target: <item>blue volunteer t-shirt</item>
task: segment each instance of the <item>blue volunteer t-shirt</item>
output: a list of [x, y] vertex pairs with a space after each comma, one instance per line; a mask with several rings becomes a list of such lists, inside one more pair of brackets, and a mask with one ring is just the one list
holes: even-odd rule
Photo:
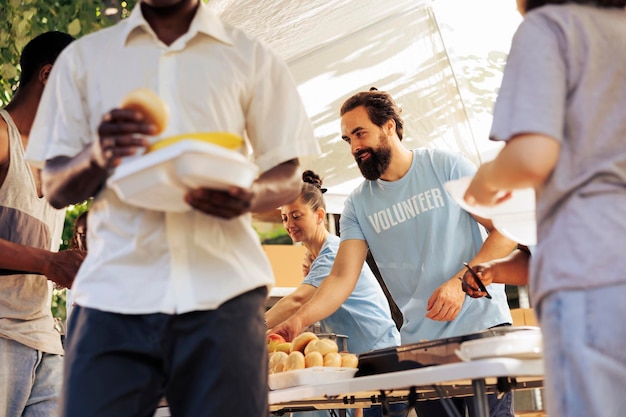
[[[371, 350], [400, 345], [400, 335], [392, 318], [388, 302], [378, 282], [368, 266], [364, 264], [358, 281], [352, 293], [337, 311], [320, 323], [323, 331], [348, 335], [348, 351], [358, 354]], [[312, 264], [310, 270], [303, 283], [318, 287], [329, 274], [332, 268], [340, 242], [339, 236], [329, 235], [323, 245], [319, 254]]]
[[404, 323], [401, 330], [402, 344], [467, 334], [512, 321], [503, 284], [492, 284], [488, 288], [493, 300], [484, 298], [476, 299], [466, 297], [463, 306], [456, 319], [450, 322], [433, 321], [425, 317], [428, 300], [436, 289], [463, 268], [463, 263], [471, 260], [481, 247], [485, 236], [483, 228], [465, 211], [455, 203], [444, 188], [445, 182], [467, 176], [473, 176], [476, 170], [475, 166], [461, 154], [432, 149], [413, 149], [413, 161], [407, 174], [399, 180], [391, 182], [381, 180], [364, 182], [352, 192], [346, 201], [340, 222], [342, 240], [358, 239], [366, 241], [390, 292], [404, 316]]

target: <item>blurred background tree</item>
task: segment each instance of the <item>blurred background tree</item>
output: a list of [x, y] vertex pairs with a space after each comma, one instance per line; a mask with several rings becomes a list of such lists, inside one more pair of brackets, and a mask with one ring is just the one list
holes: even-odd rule
[[17, 86], [20, 72], [19, 59], [21, 51], [29, 40], [44, 32], [54, 30], [66, 32], [77, 38], [83, 35], [108, 26], [125, 17], [126, 18], [138, 0], [0, 0], [0, 107], [5, 105], [10, 99]]

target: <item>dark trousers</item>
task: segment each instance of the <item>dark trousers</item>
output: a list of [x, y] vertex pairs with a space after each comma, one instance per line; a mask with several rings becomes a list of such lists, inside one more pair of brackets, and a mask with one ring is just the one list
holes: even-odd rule
[[64, 380], [60, 417], [152, 417], [161, 398], [166, 396], [172, 417], [237, 417], [268, 416], [266, 330], [263, 319], [267, 289], [262, 287], [227, 301], [216, 310], [192, 312], [178, 315], [156, 314], [134, 315], [116, 314], [78, 306], [73, 313], [67, 335]]

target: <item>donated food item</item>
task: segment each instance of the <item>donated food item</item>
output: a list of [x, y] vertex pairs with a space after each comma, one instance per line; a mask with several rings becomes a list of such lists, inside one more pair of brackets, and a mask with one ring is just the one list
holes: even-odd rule
[[275, 347], [275, 351], [279, 351], [287, 353], [290, 353], [292, 344], [291, 342], [284, 342], [279, 344]]
[[307, 344], [304, 350], [305, 355], [310, 352], [316, 351], [321, 353], [322, 357], [331, 352], [338, 352], [338, 346], [336, 342], [332, 340], [328, 339], [319, 339], [317, 340], [313, 340]]
[[168, 124], [169, 116], [169, 109], [166, 103], [156, 93], [149, 89], [145, 88], [138, 88], [128, 93], [123, 99], [119, 108], [138, 111], [145, 117], [146, 121], [155, 125], [158, 130], [154, 133], [158, 135], [163, 132]]
[[283, 372], [285, 363], [288, 356], [288, 354], [284, 352], [273, 352], [270, 357], [268, 367], [269, 373], [276, 373]]
[[314, 351], [305, 355], [305, 367], [308, 368], [319, 366], [323, 366], [324, 362], [324, 360], [323, 356], [320, 352]]
[[350, 368], [357, 368], [358, 366], [358, 358], [356, 354], [350, 353], [344, 353], [342, 354], [341, 355], [341, 367]]
[[318, 336], [311, 332], [303, 332], [292, 340], [291, 352], [299, 351], [299, 352], [303, 353], [305, 349], [309, 342], [313, 340], [318, 340]]
[[305, 358], [303, 353], [299, 351], [292, 351], [288, 356], [285, 363], [284, 370], [285, 372], [293, 370], [305, 369]]
[[[358, 367], [358, 358], [356, 354], [345, 352], [338, 353], [338, 346], [335, 340], [327, 339], [319, 339], [317, 335], [311, 332], [305, 332], [295, 337], [292, 342], [285, 342], [275, 345], [275, 351], [270, 356], [268, 368], [270, 374], [274, 374], [284, 372], [309, 368], [325, 367], [340, 368], [352, 368], [354, 369]], [[277, 335], [268, 335], [268, 342], [280, 342], [281, 336]], [[289, 355], [286, 353], [289, 346], [291, 347]]]
[[267, 342], [268, 352], [275, 352], [278, 345], [279, 345], [286, 342], [283, 336], [274, 333], [267, 335]]
[[217, 145], [230, 150], [237, 150], [241, 148], [244, 143], [243, 138], [235, 134], [228, 132], [208, 132], [204, 133], [189, 133], [172, 136], [164, 138], [152, 144], [147, 148], [146, 153], [161, 149], [184, 140], [194, 140]]
[[342, 360], [340, 354], [336, 352], [330, 352], [324, 356], [323, 366], [328, 367], [341, 367]]

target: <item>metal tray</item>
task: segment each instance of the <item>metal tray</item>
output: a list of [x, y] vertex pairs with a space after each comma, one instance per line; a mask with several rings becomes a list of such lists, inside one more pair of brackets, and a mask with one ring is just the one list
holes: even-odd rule
[[359, 369], [355, 376], [356, 377], [405, 370], [429, 366], [462, 362], [456, 352], [462, 343], [467, 341], [503, 335], [513, 332], [536, 330], [536, 326], [502, 326], [474, 333], [448, 338], [427, 341], [371, 351], [359, 355]]

